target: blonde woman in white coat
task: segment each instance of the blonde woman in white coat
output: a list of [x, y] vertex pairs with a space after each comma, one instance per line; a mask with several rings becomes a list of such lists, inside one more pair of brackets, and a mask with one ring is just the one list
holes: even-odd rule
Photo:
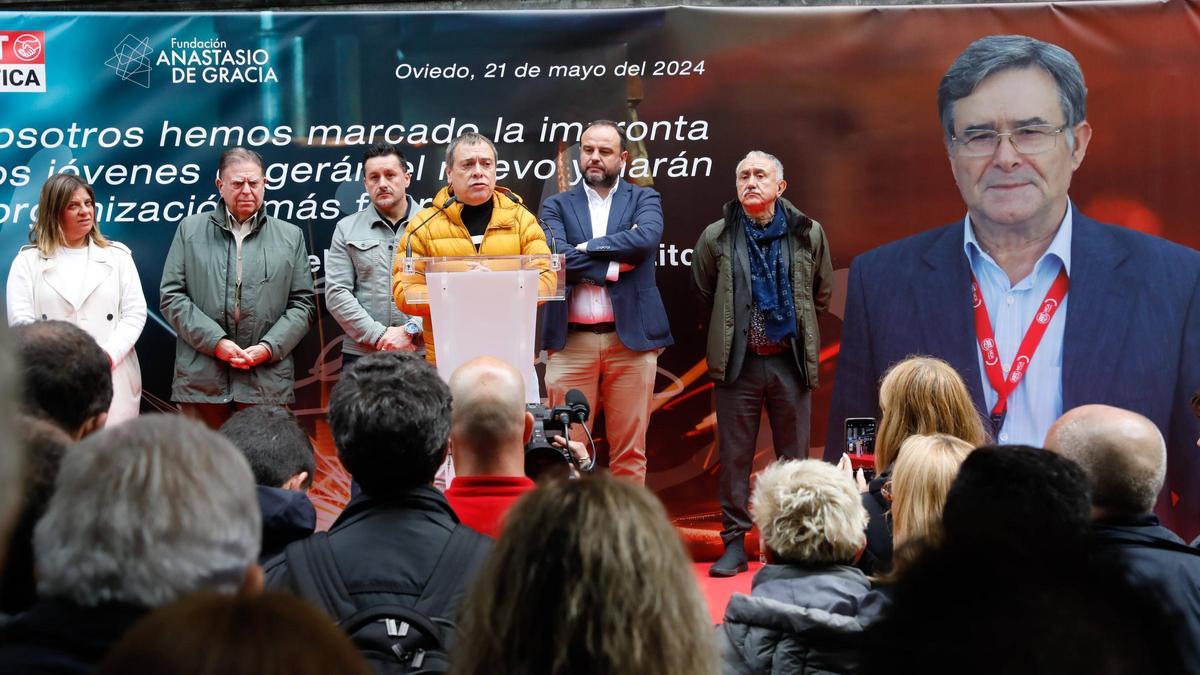
[[47, 180], [41, 191], [37, 220], [30, 234], [31, 245], [23, 247], [12, 264], [7, 283], [7, 316], [9, 325], [56, 319], [72, 322], [94, 337], [112, 362], [114, 393], [106, 424], [114, 425], [138, 415], [141, 395], [141, 372], [134, 346], [146, 322], [146, 305], [139, 277], [129, 249], [122, 244], [108, 241], [97, 228], [93, 188], [77, 176], [60, 173]]

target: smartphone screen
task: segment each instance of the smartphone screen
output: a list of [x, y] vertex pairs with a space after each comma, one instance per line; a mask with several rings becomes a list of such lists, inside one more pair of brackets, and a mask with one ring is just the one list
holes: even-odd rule
[[845, 435], [846, 453], [849, 455], [853, 469], [863, 468], [869, 481], [874, 475], [874, 458], [876, 427], [876, 422], [874, 418], [866, 417], [854, 417], [845, 419]]
[[859, 455], [873, 455], [876, 431], [876, 420], [868, 417], [855, 417], [845, 419], [845, 431], [846, 453], [852, 456]]

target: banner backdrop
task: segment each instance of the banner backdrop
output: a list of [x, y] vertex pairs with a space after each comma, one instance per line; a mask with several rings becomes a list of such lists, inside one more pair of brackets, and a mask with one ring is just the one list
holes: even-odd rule
[[[849, 263], [866, 249], [963, 217], [965, 208], [951, 177], [937, 117], [934, 91], [947, 66], [970, 41], [991, 33], [1022, 33], [1063, 45], [1079, 58], [1090, 89], [1088, 115], [1096, 134], [1072, 186], [1072, 198], [1087, 214], [1194, 246], [1200, 241], [1194, 217], [1199, 147], [1200, 17], [1194, 4], [1180, 1], [1094, 4], [856, 8], [726, 9], [675, 8], [621, 11], [321, 14], [0, 14], [0, 258], [3, 271], [26, 239], [42, 180], [56, 172], [77, 172], [95, 187], [102, 231], [133, 249], [151, 314], [139, 344], [147, 409], [168, 409], [174, 335], [157, 313], [160, 269], [176, 225], [183, 216], [213, 207], [217, 156], [234, 143], [256, 148], [267, 160], [267, 211], [304, 229], [318, 291], [323, 288], [323, 255], [337, 219], [367, 206], [358, 162], [364, 143], [383, 140], [400, 144], [414, 168], [410, 194], [426, 201], [441, 186], [445, 143], [465, 129], [489, 134], [499, 146], [499, 184], [515, 189], [532, 206], [579, 180], [573, 161], [583, 122], [600, 117], [623, 121], [633, 145], [626, 178], [661, 191], [666, 222], [657, 275], [677, 343], [663, 353], [651, 427], [648, 483], [682, 522], [716, 522], [716, 476], [711, 391], [704, 368], [705, 313], [693, 305], [688, 266], [693, 244], [733, 194], [733, 167], [749, 149], [777, 154], [786, 168], [788, 198], [823, 224], [831, 242], [837, 281], [832, 311], [821, 320], [823, 362], [812, 414], [814, 446], [823, 444]], [[322, 449], [321, 477], [313, 493], [327, 523], [345, 498], [347, 483], [336, 463], [323, 411], [340, 366], [340, 329], [321, 305], [320, 320], [296, 352], [296, 411]], [[1197, 534], [1200, 495], [1179, 486], [1196, 484], [1191, 463], [1171, 466], [1174, 512], [1165, 514], [1188, 537]], [[765, 424], [758, 464], [773, 457]]]

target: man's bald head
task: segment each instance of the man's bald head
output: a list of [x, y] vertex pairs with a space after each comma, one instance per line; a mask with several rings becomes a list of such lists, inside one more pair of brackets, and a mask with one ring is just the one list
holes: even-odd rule
[[454, 371], [448, 383], [453, 397], [451, 435], [456, 474], [523, 475], [524, 448], [527, 427], [525, 403], [525, 383], [520, 373], [507, 362], [487, 355], [467, 362]]
[[1093, 505], [1115, 514], [1139, 515], [1151, 512], [1164, 482], [1166, 470], [1166, 447], [1161, 433], [1149, 419], [1137, 413], [1105, 405], [1087, 405], [1071, 409], [1052, 425], [1045, 442], [1045, 447], [1074, 461], [1084, 469], [1093, 488]]

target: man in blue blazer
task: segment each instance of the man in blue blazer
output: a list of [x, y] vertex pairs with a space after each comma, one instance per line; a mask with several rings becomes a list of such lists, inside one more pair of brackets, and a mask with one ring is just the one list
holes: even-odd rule
[[540, 215], [554, 238], [557, 251], [566, 253], [567, 302], [546, 304], [543, 344], [550, 354], [545, 378], [551, 406], [561, 404], [567, 391], [577, 388], [585, 394], [594, 412], [604, 408], [610, 452], [609, 467], [612, 473], [644, 483], [646, 471], [646, 433], [657, 368], [657, 355], [673, 341], [667, 316], [655, 281], [655, 261], [664, 226], [660, 196], [655, 190], [636, 186], [618, 179], [628, 158], [624, 133], [614, 122], [603, 120], [591, 123], [581, 136], [579, 165], [583, 184], [545, 200]]
[[1066, 410], [1092, 402], [1137, 411], [1152, 420], [1168, 440], [1170, 473], [1157, 510], [1165, 523], [1188, 538], [1200, 531], [1200, 470], [1195, 442], [1200, 426], [1188, 406], [1189, 396], [1200, 384], [1200, 254], [1189, 248], [1088, 218], [1073, 206], [1067, 194], [1072, 174], [1081, 165], [1093, 131], [1085, 117], [1086, 89], [1079, 63], [1063, 48], [1023, 36], [989, 36], [972, 43], [949, 68], [938, 89], [939, 108], [951, 167], [968, 211], [964, 220], [869, 251], [852, 261], [825, 455], [832, 462], [843, 452], [845, 417], [879, 416], [878, 383], [889, 366], [911, 354], [928, 354], [948, 360], [963, 377], [998, 443], [1041, 445], [1051, 424]]

